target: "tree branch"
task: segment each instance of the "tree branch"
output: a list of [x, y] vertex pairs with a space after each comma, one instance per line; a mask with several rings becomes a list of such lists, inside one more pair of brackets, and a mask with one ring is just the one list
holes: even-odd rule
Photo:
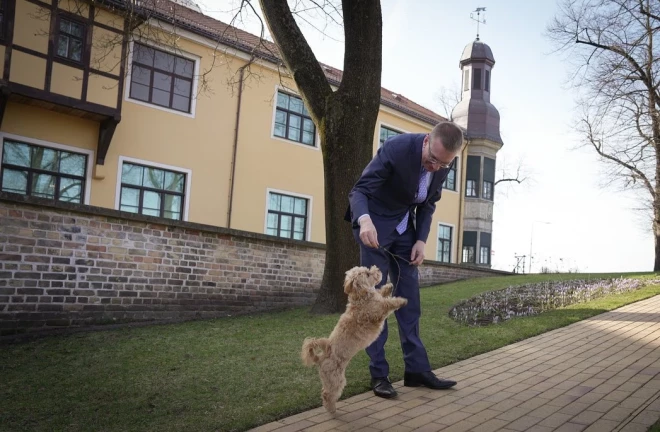
[[[265, 16], [271, 33], [286, 65], [293, 77], [309, 110], [317, 125], [325, 115], [327, 98], [331, 96], [332, 90], [320, 65], [305, 38], [299, 28], [291, 12], [286, 0], [260, 0], [261, 8]], [[305, 95], [316, 95], [310, 98]]]

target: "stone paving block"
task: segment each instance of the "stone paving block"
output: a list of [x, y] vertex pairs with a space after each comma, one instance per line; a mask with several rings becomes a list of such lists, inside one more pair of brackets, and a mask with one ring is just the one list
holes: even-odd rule
[[660, 412], [645, 410], [635, 416], [632, 420], [632, 422], [637, 423], [643, 424], [647, 426], [650, 426], [660, 419]]
[[441, 430], [444, 432], [465, 432], [469, 431], [475, 427], [479, 425], [478, 424], [470, 422], [464, 420], [447, 427], [447, 428]]
[[539, 421], [539, 425], [551, 427], [558, 427], [567, 422], [573, 415], [566, 414], [560, 413], [555, 413], [540, 422]]
[[561, 409], [561, 407], [554, 406], [552, 405], [548, 405], [546, 404], [535, 409], [527, 414], [532, 416], [537, 417], [544, 419], [548, 417]]
[[485, 422], [480, 424], [472, 429], [471, 432], [492, 432], [500, 429], [509, 423], [508, 421], [498, 419], [494, 418], [496, 419], [491, 419]]
[[615, 421], [609, 420], [599, 419], [585, 430], [585, 432], [610, 432], [614, 430], [620, 423]]
[[440, 407], [436, 407], [433, 411], [435, 413], [442, 416], [451, 414], [457, 412], [458, 412], [465, 407], [464, 405], [454, 404], [456, 403], [451, 403]]
[[454, 412], [449, 414], [443, 415], [436, 419], [434, 422], [446, 425], [451, 425], [467, 418], [473, 414], [457, 411], [459, 412]]
[[629, 408], [625, 408], [617, 406], [604, 414], [603, 419], [619, 421], [620, 422], [626, 419], [632, 414], [634, 410]]
[[328, 420], [305, 429], [305, 432], [323, 432], [330, 431], [341, 426], [345, 424], [345, 423], [335, 419], [331, 419], [333, 420]]
[[410, 427], [414, 429], [435, 421], [439, 419], [438, 415], [430, 414], [425, 414], [418, 416], [401, 423], [402, 426]]
[[621, 432], [646, 432], [648, 428], [647, 426], [637, 423], [628, 423], [622, 428], [618, 430]]
[[504, 420], [513, 421], [528, 414], [532, 410], [516, 407], [514, 407], [503, 412], [499, 414], [496, 418]]
[[522, 402], [514, 399], [507, 399], [502, 401], [501, 401], [490, 407], [491, 409], [504, 412], [509, 410], [517, 406]]
[[542, 419], [528, 415], [526, 415], [519, 418], [508, 425], [507, 424], [507, 428], [512, 429], [518, 431], [526, 431], [534, 425], [538, 424]]
[[647, 399], [637, 398], [633, 397], [629, 397], [624, 400], [620, 402], [619, 406], [623, 408], [627, 408], [636, 409], [643, 407]]
[[603, 416], [603, 413], [595, 411], [590, 410], [586, 410], [581, 412], [574, 417], [570, 421], [571, 423], [575, 423], [587, 425], [587, 426], [593, 423]]
[[404, 412], [409, 412], [405, 409], [400, 407], [395, 406], [391, 406], [383, 410], [375, 411], [367, 417], [377, 420], [381, 420], [395, 415], [398, 415]]
[[555, 430], [555, 432], [580, 432], [584, 430], [584, 429], [588, 426], [574, 423], [567, 422], [569, 423], [565, 423]]
[[580, 397], [576, 396], [572, 396], [564, 394], [563, 394], [549, 401], [548, 404], [551, 405], [563, 407], [571, 403], [572, 403]]

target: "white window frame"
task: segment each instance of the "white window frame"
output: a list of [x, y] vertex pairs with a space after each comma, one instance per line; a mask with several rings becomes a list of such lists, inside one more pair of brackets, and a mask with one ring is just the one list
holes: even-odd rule
[[[486, 265], [490, 264], [492, 251], [490, 246], [482, 246], [480, 243], [479, 246], [479, 264], [486, 264]], [[482, 256], [481, 251], [482, 253], [482, 248], [486, 248], [488, 249], [487, 262], [482, 262]]]
[[455, 258], [453, 249], [456, 244], [456, 227], [454, 224], [443, 222], [438, 222], [437, 227], [435, 239], [436, 241], [436, 261], [443, 263], [445, 263], [438, 260], [439, 246], [440, 244], [439, 239], [439, 235], [440, 227], [443, 226], [452, 228], [451, 242], [450, 249], [450, 259], [449, 263], [455, 263]]
[[[0, 132], [0, 158], [2, 158], [4, 142], [5, 139], [14, 140], [28, 144], [32, 144], [36, 145], [65, 151], [75, 153], [83, 154], [87, 156], [87, 161], [85, 181], [85, 187], [82, 204], [89, 205], [91, 193], [91, 186], [93, 169], [95, 161], [95, 154], [94, 150], [82, 148], [64, 144], [27, 137], [3, 132]], [[62, 201], [52, 200], [56, 202], [64, 202]], [[2, 163], [0, 159], [0, 164]]]
[[317, 127], [315, 123], [314, 145], [309, 145], [277, 136], [274, 134], [277, 104], [277, 98], [278, 92], [280, 92], [294, 96], [302, 99], [301, 95], [296, 91], [278, 84], [275, 87], [272, 105], [272, 115], [270, 133], [270, 138], [275, 140], [302, 147], [311, 150], [320, 151], [320, 137]]
[[411, 133], [407, 130], [406, 130], [394, 125], [380, 121], [376, 124], [378, 125], [377, 132], [377, 133], [375, 137], [377, 141], [378, 145], [377, 148], [380, 148], [382, 146], [380, 142], [380, 131], [382, 127], [399, 132], [402, 134], [407, 133]]
[[[124, 162], [138, 164], [154, 168], [158, 168], [185, 174], [185, 193], [184, 198], [183, 213], [181, 221], [188, 221], [190, 198], [190, 193], [192, 181], [192, 170], [185, 168], [163, 164], [159, 163], [120, 155], [118, 161], [115, 198], [115, 210], [120, 210], [121, 185], [122, 183], [121, 179]], [[164, 218], [166, 221], [171, 219]], [[170, 220], [176, 221], [174, 218]]]
[[[308, 207], [307, 224], [305, 236], [305, 241], [311, 241], [312, 214], [313, 206], [313, 196], [279, 189], [271, 188], [266, 189], [265, 199], [264, 218], [263, 233], [266, 234], [267, 230], [270, 193], [282, 194], [291, 196], [299, 198], [303, 198], [308, 200]], [[281, 236], [276, 238], [282, 238]], [[289, 240], [294, 240], [292, 239], [286, 239]]]
[[443, 193], [451, 193], [456, 194], [460, 193], [460, 184], [461, 186], [460, 177], [461, 179], [460, 174], [461, 154], [457, 155], [458, 160], [459, 158], [458, 164], [455, 165], [456, 170], [455, 171], [455, 190], [448, 189], [444, 188], [442, 189]]
[[[129, 46], [127, 64], [128, 69], [126, 75], [124, 89], [124, 101], [143, 106], [191, 118], [195, 118], [196, 108], [196, 104], [198, 93], [199, 70], [201, 59], [199, 56], [155, 43], [146, 39], [139, 38], [135, 41], [131, 40]], [[135, 42], [156, 49], [167, 52], [174, 55], [185, 58], [194, 62], [194, 66], [193, 79], [191, 93], [191, 112], [187, 113], [158, 105], [130, 98], [130, 94], [133, 56]]]

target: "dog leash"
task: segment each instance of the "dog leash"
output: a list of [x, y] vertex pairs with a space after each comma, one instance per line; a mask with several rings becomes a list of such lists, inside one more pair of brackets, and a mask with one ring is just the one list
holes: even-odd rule
[[401, 268], [398, 262], [398, 258], [399, 259], [405, 262], [410, 265], [412, 265], [410, 261], [398, 255], [391, 252], [382, 246], [379, 245], [378, 248], [382, 250], [394, 258], [395, 263], [397, 264], [398, 270], [398, 274], [396, 283], [394, 285], [394, 289], [392, 295], [394, 295], [397, 289], [401, 274]]

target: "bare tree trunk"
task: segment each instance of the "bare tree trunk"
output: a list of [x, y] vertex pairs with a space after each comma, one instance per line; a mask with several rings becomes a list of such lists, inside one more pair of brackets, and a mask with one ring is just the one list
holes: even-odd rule
[[344, 70], [339, 88], [333, 92], [322, 69], [293, 18], [286, 0], [260, 0], [266, 20], [287, 67], [292, 74], [320, 134], [324, 165], [325, 196], [326, 256], [324, 273], [320, 290], [312, 311], [318, 313], [332, 313], [342, 311], [345, 307], [347, 299], [343, 291], [345, 272], [359, 263], [359, 249], [352, 235], [350, 223], [344, 220], [348, 202], [348, 194], [364, 168], [372, 157], [374, 132], [380, 104], [382, 53], [382, 14], [379, 0], [344, 0], [342, 4], [345, 38]]

